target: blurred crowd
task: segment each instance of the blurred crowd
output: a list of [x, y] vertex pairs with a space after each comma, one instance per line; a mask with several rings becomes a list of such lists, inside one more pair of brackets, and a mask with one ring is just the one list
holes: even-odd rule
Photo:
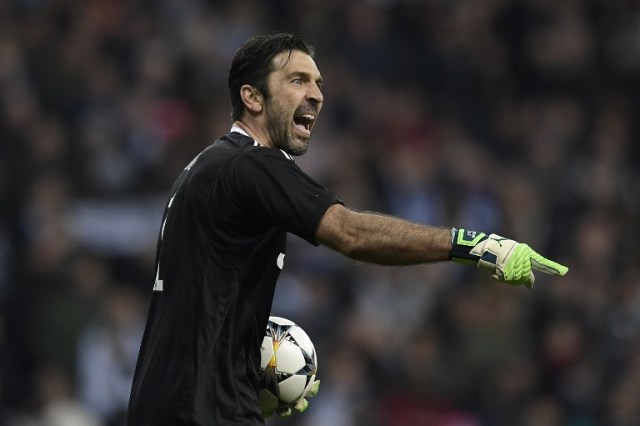
[[253, 34], [285, 31], [299, 34], [317, 49], [316, 59], [325, 81], [325, 105], [308, 154], [296, 162], [353, 208], [393, 214], [422, 223], [495, 232], [525, 242], [571, 269], [562, 280], [539, 275], [533, 290], [501, 285], [471, 268], [450, 264], [393, 269], [356, 263], [291, 236], [286, 265], [274, 300], [273, 313], [296, 321], [310, 334], [318, 352], [321, 388], [305, 414], [286, 419], [269, 418], [268, 425], [335, 426], [512, 426], [640, 426], [640, 148], [637, 115], [640, 90], [640, 3], [632, 0], [218, 0], [3, 0], [0, 5], [0, 426], [121, 426], [153, 281], [155, 244], [164, 202], [175, 175], [203, 148], [230, 128], [230, 104], [226, 84], [227, 67], [236, 48]]

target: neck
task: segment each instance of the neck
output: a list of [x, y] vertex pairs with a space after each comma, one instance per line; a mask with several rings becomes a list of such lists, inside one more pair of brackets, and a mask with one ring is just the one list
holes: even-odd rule
[[259, 127], [242, 119], [236, 121], [234, 121], [233, 125], [238, 127], [248, 134], [254, 141], [258, 142], [261, 146], [268, 147], [273, 147], [268, 136], [261, 126]]

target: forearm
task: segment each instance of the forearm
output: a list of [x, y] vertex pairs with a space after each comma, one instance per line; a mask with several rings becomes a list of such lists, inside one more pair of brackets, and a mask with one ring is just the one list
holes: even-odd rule
[[317, 234], [318, 242], [328, 246], [356, 260], [384, 265], [407, 265], [429, 263], [448, 260], [451, 248], [451, 233], [450, 229], [439, 228], [416, 224], [395, 217], [371, 213], [363, 213], [351, 211], [340, 207], [324, 217]]
[[416, 224], [393, 217], [367, 213], [356, 213], [363, 218], [356, 222], [356, 227], [353, 229], [357, 243], [353, 247], [349, 256], [354, 259], [366, 262], [388, 265], [407, 265], [429, 263], [448, 260], [451, 247], [451, 229], [446, 229]]

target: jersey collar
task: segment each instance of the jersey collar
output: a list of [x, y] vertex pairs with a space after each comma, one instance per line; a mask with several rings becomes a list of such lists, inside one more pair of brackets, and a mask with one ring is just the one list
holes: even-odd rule
[[234, 124], [235, 125], [232, 125], [230, 132], [234, 132], [239, 133], [248, 137], [254, 140], [256, 146], [263, 146], [260, 142], [252, 138], [248, 133], [238, 126]]
[[[252, 138], [248, 133], [238, 126], [234, 124], [231, 128], [230, 132], [233, 132], [241, 134], [246, 136], [254, 140], [254, 146], [263, 146], [260, 142]], [[284, 156], [288, 159], [292, 161], [294, 161], [293, 157], [282, 149], [280, 149], [280, 150]]]

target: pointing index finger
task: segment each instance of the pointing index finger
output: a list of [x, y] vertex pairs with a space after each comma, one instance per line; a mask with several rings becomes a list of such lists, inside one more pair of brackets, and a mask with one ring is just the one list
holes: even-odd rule
[[531, 264], [534, 269], [542, 272], [547, 274], [554, 275], [564, 276], [568, 271], [567, 267], [551, 260], [550, 260], [535, 252], [531, 257]]

